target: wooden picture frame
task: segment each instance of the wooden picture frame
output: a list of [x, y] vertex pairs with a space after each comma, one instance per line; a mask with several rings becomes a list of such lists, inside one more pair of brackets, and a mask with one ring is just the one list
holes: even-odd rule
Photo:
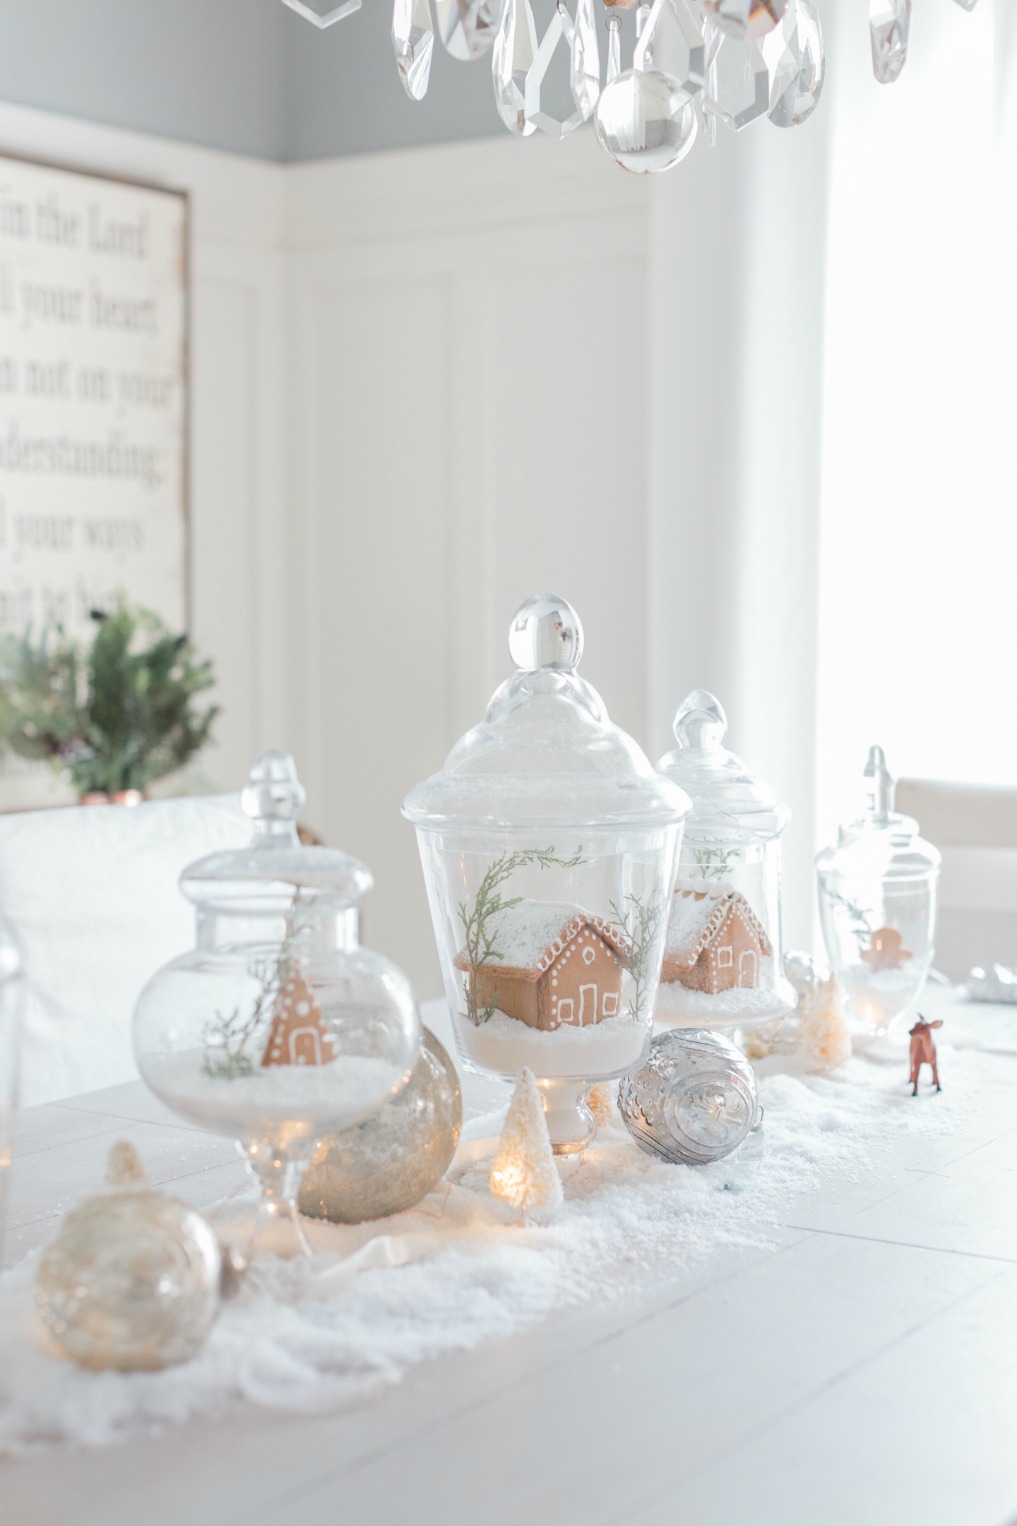
[[[186, 191], [0, 152], [0, 635], [40, 634], [59, 623], [72, 638], [87, 639], [93, 626], [89, 610], [109, 607], [120, 593], [184, 632], [190, 621], [190, 515], [189, 511], [190, 203]], [[55, 799], [49, 771], [14, 759], [0, 760], [0, 810], [35, 805]]]

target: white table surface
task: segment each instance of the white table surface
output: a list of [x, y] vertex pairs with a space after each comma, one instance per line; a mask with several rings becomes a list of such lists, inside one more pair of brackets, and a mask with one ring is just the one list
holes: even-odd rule
[[[0, 1463], [1, 1526], [327, 1526], [630, 1526], [1004, 1526], [1017, 1516], [1017, 1009], [962, 1006], [937, 992], [923, 1006], [944, 1016], [943, 1096], [918, 1098], [914, 1106], [948, 1106], [951, 1062], [978, 1073], [985, 1106], [967, 1126], [863, 1164], [856, 1180], [830, 1180], [795, 1203], [772, 1251], [727, 1250], [638, 1301], [556, 1319], [503, 1343], [422, 1367], [378, 1401], [351, 1412], [304, 1419], [247, 1410], [123, 1446]], [[24, 1112], [19, 1118], [7, 1258], [47, 1240], [58, 1217], [101, 1181], [110, 1142], [125, 1133], [137, 1142], [152, 1178], [202, 1208], [237, 1186], [243, 1169], [231, 1144], [180, 1124], [136, 1083]], [[951, 1041], [967, 1051], [951, 1061]]]

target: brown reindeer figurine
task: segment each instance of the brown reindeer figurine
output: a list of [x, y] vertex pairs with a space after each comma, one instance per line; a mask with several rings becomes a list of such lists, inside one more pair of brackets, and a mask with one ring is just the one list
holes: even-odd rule
[[928, 1021], [919, 1013], [915, 1024], [910, 1031], [910, 1081], [913, 1087], [912, 1096], [917, 1095], [919, 1073], [922, 1065], [927, 1064], [931, 1067], [933, 1083], [937, 1092], [941, 1091], [938, 1072], [936, 1047], [932, 1035], [932, 1030], [943, 1026], [942, 1020]]

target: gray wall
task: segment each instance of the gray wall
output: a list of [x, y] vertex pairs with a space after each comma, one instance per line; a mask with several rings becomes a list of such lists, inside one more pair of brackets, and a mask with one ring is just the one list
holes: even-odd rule
[[296, 161], [505, 133], [494, 104], [489, 57], [471, 65], [455, 61], [436, 42], [428, 93], [421, 103], [409, 101], [398, 78], [390, 40], [391, 0], [364, 0], [361, 11], [321, 31], [275, 0], [268, 0], [283, 12], [285, 116], [280, 158]]
[[275, 0], [0, 0], [0, 100], [269, 159], [302, 160], [470, 137], [502, 130], [492, 101], [489, 65], [460, 65], [436, 49], [431, 92], [422, 104], [408, 102], [399, 82], [389, 43], [390, 0], [366, 0], [361, 12], [322, 32]]

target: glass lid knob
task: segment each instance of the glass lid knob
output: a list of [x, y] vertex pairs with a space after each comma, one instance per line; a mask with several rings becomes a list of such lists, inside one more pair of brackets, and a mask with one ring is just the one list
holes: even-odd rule
[[306, 794], [299, 781], [292, 756], [280, 750], [269, 750], [262, 753], [253, 764], [241, 800], [243, 810], [253, 820], [255, 837], [263, 835], [287, 835], [296, 838], [296, 818], [306, 799]]
[[689, 694], [680, 707], [675, 717], [673, 731], [680, 748], [714, 748], [722, 745], [727, 729], [726, 714], [719, 700], [708, 691], [698, 689]]
[[583, 650], [583, 629], [577, 613], [567, 601], [551, 592], [532, 596], [521, 604], [512, 621], [509, 633], [510, 654], [518, 669], [525, 671], [544, 669], [574, 671], [578, 664]]
[[869, 816], [876, 822], [883, 823], [887, 821], [892, 810], [894, 782], [887, 766], [883, 749], [875, 744], [870, 749], [864, 773], [867, 790], [867, 808]]

